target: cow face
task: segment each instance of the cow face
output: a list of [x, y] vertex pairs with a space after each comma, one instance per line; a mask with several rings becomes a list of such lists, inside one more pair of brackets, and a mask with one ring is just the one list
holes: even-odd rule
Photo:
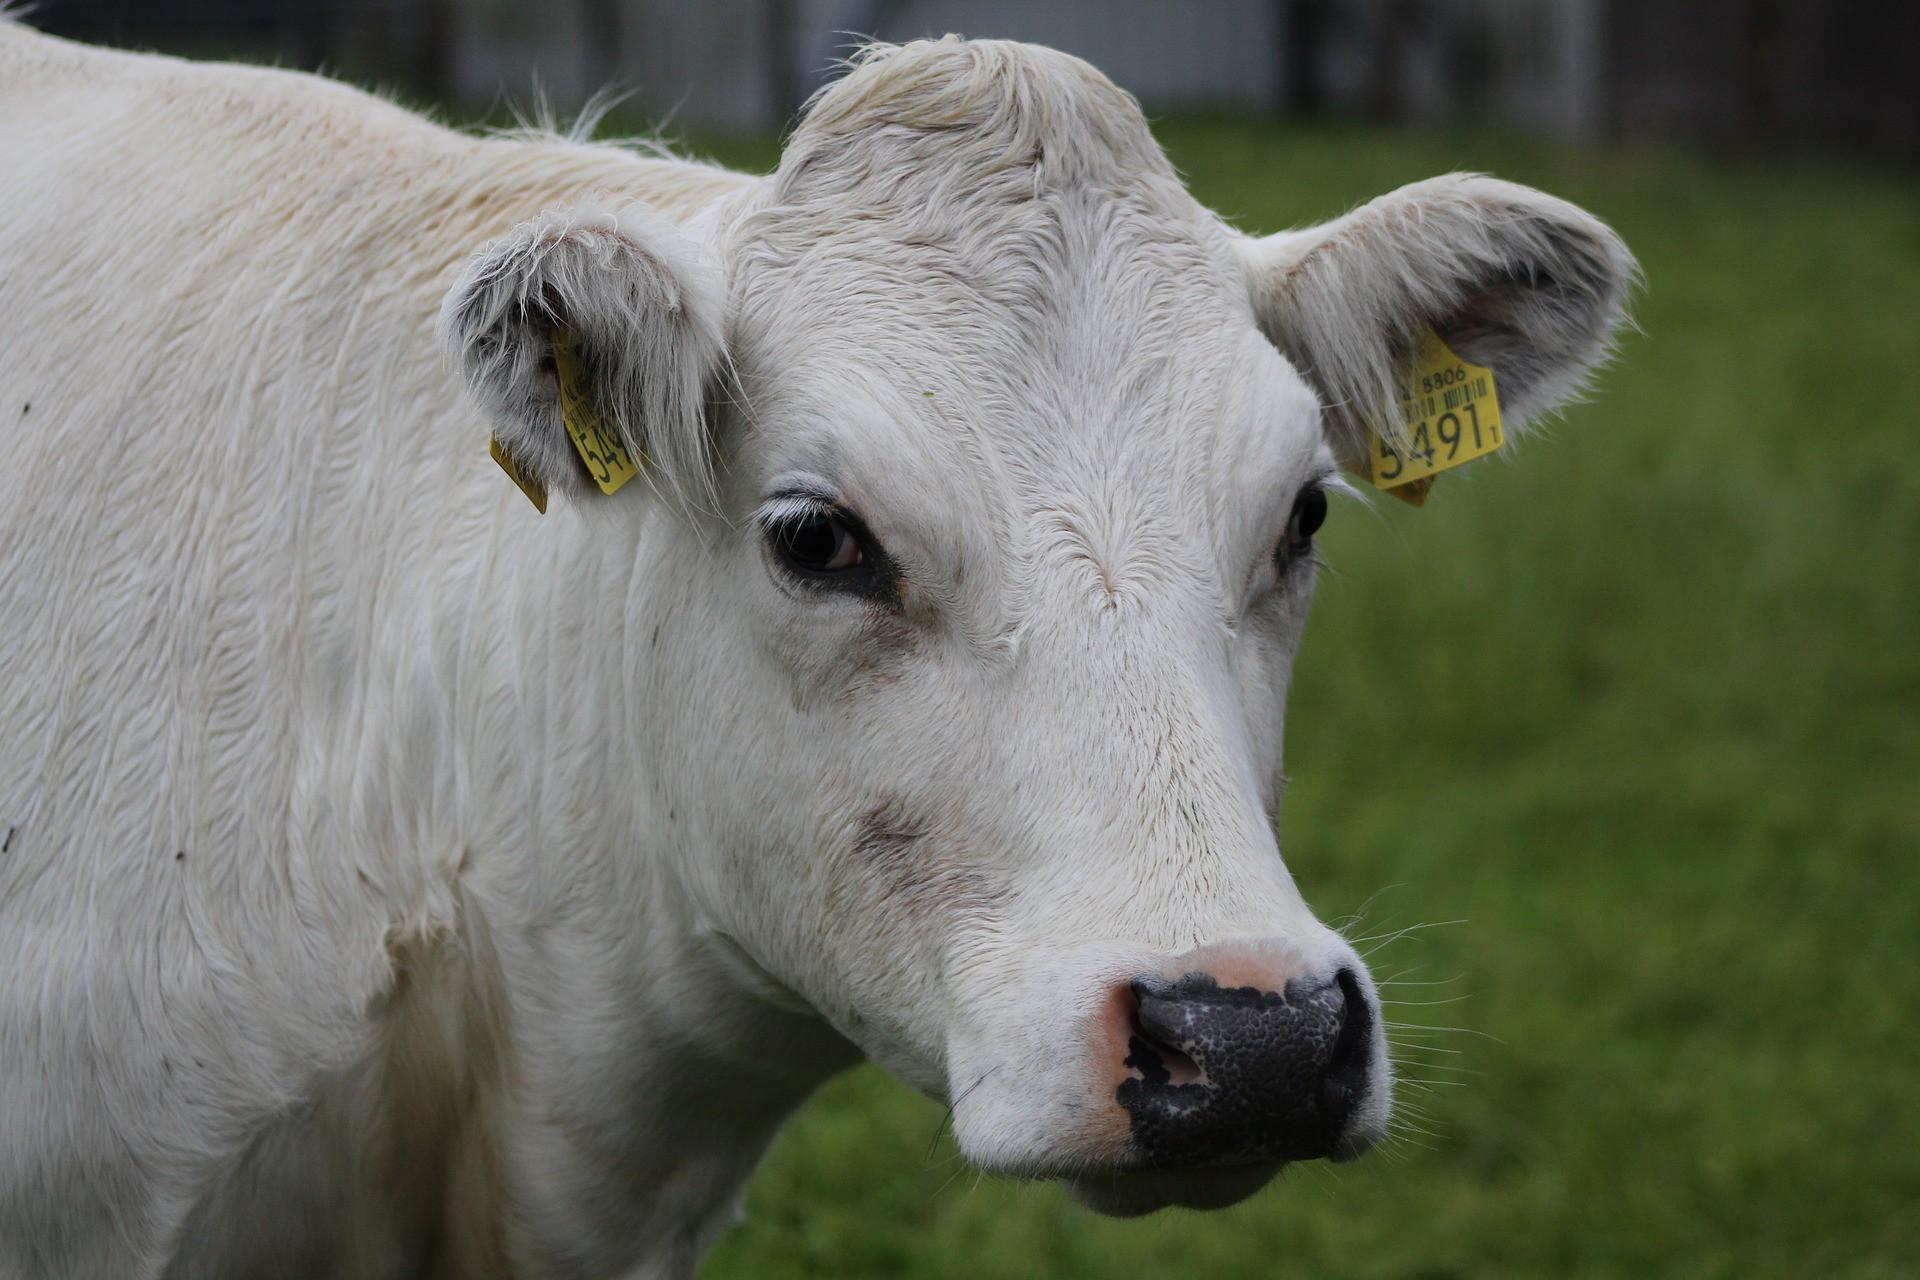
[[1232, 231], [1188, 197], [1127, 97], [1077, 59], [1025, 46], [945, 41], [873, 51], [810, 109], [775, 174], [681, 229], [639, 211], [581, 212], [533, 225], [483, 259], [449, 305], [448, 323], [511, 451], [563, 487], [578, 471], [555, 427], [528, 310], [558, 309], [598, 355], [604, 405], [673, 487], [702, 496], [647, 526], [660, 571], [685, 584], [653, 597], [656, 657], [645, 715], [657, 786], [671, 797], [680, 870], [711, 931], [900, 1077], [951, 1103], [958, 1144], [983, 1169], [1068, 1179], [1085, 1200], [1111, 1212], [1236, 1201], [1288, 1160], [1357, 1155], [1385, 1132], [1392, 1088], [1375, 988], [1359, 955], [1305, 906], [1276, 848], [1285, 695], [1316, 577], [1315, 532], [1346, 501], [1338, 467], [1392, 402], [1409, 351], [1428, 327], [1499, 375], [1510, 428], [1557, 402], [1601, 356], [1633, 267], [1613, 234], [1574, 207], [1504, 182], [1458, 176], [1406, 188], [1327, 226], [1256, 241]]

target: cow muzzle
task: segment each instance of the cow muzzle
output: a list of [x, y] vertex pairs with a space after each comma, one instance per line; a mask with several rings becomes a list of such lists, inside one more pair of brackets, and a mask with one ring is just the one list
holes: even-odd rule
[[1250, 986], [1224, 987], [1210, 974], [1194, 970], [1171, 982], [1147, 976], [1129, 985], [1134, 1007], [1124, 1065], [1134, 1072], [1118, 1086], [1117, 1101], [1129, 1117], [1133, 1152], [1140, 1169], [1338, 1156], [1350, 1120], [1369, 1083], [1373, 1013], [1352, 972], [1343, 968], [1328, 982], [1288, 981], [1280, 991]]
[[[1105, 1214], [1130, 1215], [1170, 1206], [1218, 1208], [1249, 1196], [1291, 1161], [1356, 1158], [1383, 1137], [1391, 1109], [1391, 1083], [1377, 998], [1361, 961], [1346, 943], [1328, 932], [1299, 940], [1253, 939], [1215, 944], [1170, 958], [1119, 946], [1061, 954], [1051, 963], [1028, 956], [1023, 1022], [1016, 1028], [983, 1026], [959, 1044], [954, 1132], [967, 1156], [983, 1169], [1020, 1176], [1062, 1178], [1080, 1201]], [[1052, 1016], [1033, 1013], [1052, 991]], [[1059, 998], [1061, 987], [1078, 988], [1081, 999]], [[996, 1008], [1009, 1008], [1004, 984]]]
[[1290, 955], [1255, 946], [1204, 948], [1132, 979], [1111, 995], [1095, 1038], [1107, 1058], [1111, 1105], [1126, 1123], [1125, 1155], [1108, 1170], [1068, 1178], [1076, 1197], [1099, 1211], [1123, 1216], [1172, 1204], [1208, 1208], [1233, 1203], [1258, 1189], [1287, 1162], [1354, 1158], [1378, 1140], [1387, 1104], [1382, 1037], [1376, 1003], [1354, 960], [1308, 968]]

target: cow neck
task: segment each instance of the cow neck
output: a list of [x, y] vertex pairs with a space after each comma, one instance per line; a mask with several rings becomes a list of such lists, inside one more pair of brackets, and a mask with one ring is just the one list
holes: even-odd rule
[[[535, 539], [507, 542], [485, 600], [486, 624], [511, 639], [487, 677], [501, 725], [470, 745], [484, 776], [504, 780], [483, 799], [492, 847], [477, 859], [471, 882], [505, 989], [512, 1086], [501, 1146], [512, 1197], [529, 1207], [517, 1220], [542, 1226], [531, 1252], [613, 1270], [639, 1266], [696, 1240], [701, 1251], [732, 1217], [743, 1185], [786, 1116], [824, 1079], [858, 1059], [849, 1045], [704, 922], [685, 883], [648, 754], [638, 749], [654, 696], [647, 663], [655, 624], [673, 583], [635, 570], [644, 553], [613, 521], [559, 514]], [[663, 535], [654, 521], [640, 542]]]

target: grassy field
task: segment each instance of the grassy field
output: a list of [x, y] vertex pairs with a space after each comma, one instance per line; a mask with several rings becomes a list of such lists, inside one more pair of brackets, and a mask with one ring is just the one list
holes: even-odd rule
[[[1159, 131], [1200, 197], [1255, 230], [1319, 219], [1398, 184], [1454, 168], [1483, 169], [1567, 195], [1613, 223], [1642, 257], [1649, 283], [1616, 368], [1553, 432], [1445, 479], [1423, 512], [1388, 503], [1336, 510], [1323, 542], [1330, 563], [1299, 666], [1290, 723], [1286, 857], [1323, 918], [1366, 912], [1356, 936], [1450, 920], [1379, 949], [1372, 961], [1391, 986], [1397, 1018], [1466, 1030], [1400, 1034], [1420, 1132], [1359, 1166], [1303, 1168], [1228, 1213], [1108, 1222], [1079, 1211], [1058, 1188], [982, 1180], [958, 1162], [936, 1107], [869, 1068], [835, 1082], [798, 1116], [751, 1187], [747, 1217], [705, 1264], [707, 1280], [825, 1275], [996, 1276], [1894, 1276], [1920, 1271], [1920, 759], [1920, 471], [1906, 450], [1920, 438], [1920, 186], [1811, 164], [1711, 163], [1662, 151], [1571, 152], [1504, 136], [1287, 129], [1247, 122], [1172, 120]], [[766, 146], [725, 156], [764, 164]]]

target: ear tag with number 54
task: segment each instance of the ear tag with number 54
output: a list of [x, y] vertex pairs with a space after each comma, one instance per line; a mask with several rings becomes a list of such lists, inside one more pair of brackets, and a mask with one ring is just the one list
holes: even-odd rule
[[[590, 478], [603, 494], [611, 495], [638, 474], [639, 467], [624, 445], [618, 433], [599, 413], [579, 359], [576, 336], [564, 331], [554, 331], [551, 339], [564, 428]], [[538, 479], [522, 471], [496, 439], [490, 440], [490, 455], [544, 516], [547, 508], [547, 491]]]
[[625, 447], [617, 430], [601, 416], [581, 365], [577, 349], [577, 339], [570, 333], [559, 331], [553, 335], [553, 352], [559, 385], [564, 426], [590, 476], [604, 495], [611, 495], [638, 474], [639, 469]]
[[1369, 427], [1366, 477], [1373, 485], [1417, 506], [1423, 504], [1438, 473], [1495, 451], [1505, 443], [1493, 370], [1458, 356], [1430, 329], [1417, 350], [1411, 379], [1412, 397], [1401, 402], [1402, 430], [1390, 441], [1377, 425]]

